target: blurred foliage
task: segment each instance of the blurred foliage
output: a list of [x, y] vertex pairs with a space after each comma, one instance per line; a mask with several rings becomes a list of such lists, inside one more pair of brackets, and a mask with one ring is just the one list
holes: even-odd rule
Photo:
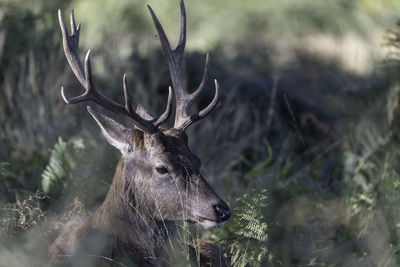
[[[266, 37], [270, 35], [293, 34], [301, 36], [318, 31], [337, 34], [342, 34], [352, 31], [366, 35], [370, 34], [371, 30], [383, 24], [390, 25], [397, 16], [400, 9], [400, 3], [395, 0], [384, 0], [380, 1], [366, 0], [335, 0], [331, 1], [293, 0], [282, 1], [278, 0], [262, 1], [255, 0], [247, 1], [232, 0], [218, 1], [187, 1], [188, 27], [188, 47], [203, 50], [208, 50], [219, 44], [229, 45], [229, 43], [247, 40], [246, 35], [255, 38]], [[147, 46], [149, 32], [153, 30], [151, 19], [142, 1], [119, 1], [115, 3], [104, 1], [86, 0], [88, 1], [73, 1], [70, 6], [74, 7], [78, 18], [86, 27], [83, 39], [86, 45], [91, 47], [98, 46], [103, 40], [109, 44], [117, 42], [124, 46], [125, 42], [145, 42]], [[147, 3], [152, 6], [173, 40], [177, 40], [179, 31], [179, 14], [178, 1], [151, 0]], [[110, 36], [115, 36], [115, 39], [109, 39]], [[99, 19], [107, 16], [106, 20]], [[118, 54], [122, 51], [114, 51]]]
[[61, 110], [56, 108], [57, 93], [50, 89], [62, 70], [56, 62], [60, 57], [59, 52], [60, 39], [54, 35], [53, 19], [57, 16], [43, 10], [42, 14], [37, 14], [30, 10], [28, 5], [23, 8], [13, 2], [9, 4], [2, 2], [0, 6], [0, 122], [0, 158], [10, 163], [9, 171], [1, 178], [1, 192], [0, 203], [15, 198], [25, 190], [32, 192], [36, 191], [42, 169], [46, 161], [47, 145], [55, 140], [54, 129], [56, 124], [63, 124], [60, 120], [53, 120], [53, 112], [57, 113]]
[[7, 172], [7, 166], [8, 166], [11, 164], [7, 162], [0, 162], [0, 175], [5, 176]]
[[[349, 150], [347, 150], [345, 155], [346, 169], [346, 180], [351, 194], [348, 203], [349, 229], [351, 229], [361, 243], [375, 235], [381, 236], [375, 240], [376, 244], [367, 250], [368, 254], [369, 260], [380, 265], [386, 262], [392, 264], [399, 262], [398, 252], [400, 248], [398, 230], [400, 219], [398, 206], [400, 202], [399, 192], [400, 188], [400, 170], [397, 163], [400, 159], [398, 134], [392, 131], [388, 128], [388, 124], [376, 121], [370, 121], [370, 115], [368, 119], [364, 117], [354, 128], [353, 133], [349, 135]], [[380, 255], [374, 250], [380, 246]], [[377, 234], [377, 227], [382, 227]], [[378, 110], [374, 112], [380, 113]]]
[[[396, 265], [399, 261], [399, 169], [399, 95], [398, 76], [400, 69], [398, 55], [400, 28], [393, 23], [400, 17], [400, 2], [396, 0], [338, 0], [328, 1], [300, 0], [200, 1], [186, 0], [188, 23], [188, 46], [183, 62], [185, 83], [188, 88], [196, 88], [201, 78], [206, 52], [212, 52], [210, 75], [217, 77], [222, 89], [221, 101], [215, 112], [188, 130], [190, 145], [203, 161], [203, 174], [223, 198], [237, 206], [232, 220], [221, 229], [200, 231], [195, 234], [217, 241], [222, 239], [224, 248], [228, 248], [235, 262], [252, 266], [260, 263], [282, 266], [373, 266]], [[87, 212], [76, 196], [90, 209], [97, 207], [108, 190], [118, 155], [100, 136], [98, 127], [87, 115], [83, 105], [72, 107], [62, 104], [59, 89], [63, 84], [69, 97], [82, 92], [67, 64], [63, 52], [57, 18], [57, 9], [62, 8], [65, 21], [74, 7], [77, 23], [82, 23], [80, 50], [92, 49], [92, 60], [96, 86], [108, 96], [122, 103], [121, 80], [123, 73], [127, 73], [134, 100], [159, 115], [165, 104], [170, 78], [146, 5], [150, 4], [161, 20], [172, 44], [176, 44], [179, 36], [179, 1], [94, 1], [5, 0], [0, 2], [0, 205], [4, 207], [1, 221], [2, 233], [9, 234], [29, 230], [52, 210], [61, 214], [73, 201], [79, 215]], [[0, 249], [1, 263], [18, 257], [19, 266], [28, 266], [31, 260], [20, 256], [36, 245], [34, 237], [15, 241], [24, 249]], [[31, 198], [41, 186], [53, 196], [42, 207]], [[339, 56], [357, 65], [368, 64], [362, 71], [353, 71], [340, 62]], [[203, 106], [212, 98], [213, 89], [208, 89], [193, 109]], [[382, 33], [388, 26], [386, 46], [382, 47]], [[389, 61], [379, 62], [386, 49]], [[185, 239], [180, 242], [179, 251], [188, 239], [182, 234]], [[366, 53], [356, 55], [351, 52], [362, 50]], [[268, 188], [268, 200], [265, 193], [261, 188]], [[58, 186], [69, 189], [58, 191]]]

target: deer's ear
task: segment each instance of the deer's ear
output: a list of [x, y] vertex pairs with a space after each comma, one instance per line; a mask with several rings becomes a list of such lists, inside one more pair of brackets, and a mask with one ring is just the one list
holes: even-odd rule
[[101, 114], [97, 113], [88, 106], [87, 107], [88, 111], [95, 120], [101, 129], [104, 136], [109, 143], [118, 149], [124, 154], [130, 151], [132, 146], [129, 142], [130, 129], [117, 122], [112, 119], [105, 116]]

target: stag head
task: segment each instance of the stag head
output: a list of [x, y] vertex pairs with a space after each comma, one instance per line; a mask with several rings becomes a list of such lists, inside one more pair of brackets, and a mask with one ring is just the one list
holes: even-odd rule
[[[127, 198], [132, 200], [137, 210], [145, 211], [158, 220], [185, 220], [198, 223], [206, 227], [220, 226], [230, 218], [231, 211], [227, 204], [219, 197], [205, 180], [200, 173], [201, 160], [189, 149], [188, 140], [185, 130], [188, 126], [206, 116], [217, 105], [219, 94], [219, 86], [215, 79], [215, 96], [208, 106], [197, 113], [189, 114], [189, 109], [199, 94], [203, 91], [207, 77], [209, 65], [209, 56], [207, 55], [203, 78], [198, 88], [192, 93], [188, 93], [184, 87], [181, 71], [181, 60], [184, 50], [186, 38], [186, 17], [184, 3], [180, 0], [181, 14], [181, 31], [179, 43], [176, 49], [172, 50], [167, 37], [160, 23], [152, 9], [148, 6], [159, 36], [162, 48], [168, 62], [173, 87], [169, 89], [169, 94], [165, 112], [156, 119], [150, 113], [139, 104], [134, 111], [129, 95], [126, 74], [123, 78], [124, 105], [115, 102], [96, 90], [92, 74], [90, 60], [90, 49], [88, 52], [83, 66], [79, 59], [78, 50], [80, 25], [76, 25], [73, 10], [70, 17], [71, 27], [70, 35], [63, 21], [62, 13], [59, 9], [59, 21], [62, 32], [65, 55], [75, 75], [85, 90], [84, 94], [68, 99], [61, 87], [62, 97], [67, 104], [74, 104], [91, 100], [107, 109], [126, 116], [132, 120], [135, 129], [128, 128], [110, 118], [100, 114], [88, 107], [89, 112], [100, 127], [104, 136], [109, 143], [121, 151], [122, 157], [121, 181], [114, 181], [112, 185], [118, 185]], [[163, 129], [159, 126], [168, 119], [171, 111], [172, 90], [176, 100], [175, 123], [171, 129]]]

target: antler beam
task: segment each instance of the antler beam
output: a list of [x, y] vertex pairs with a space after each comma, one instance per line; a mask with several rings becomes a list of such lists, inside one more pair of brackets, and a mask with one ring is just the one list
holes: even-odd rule
[[181, 26], [180, 39], [177, 47], [173, 50], [171, 49], [169, 41], [157, 17], [152, 9], [148, 4], [148, 7], [157, 30], [163, 51], [167, 59], [174, 92], [176, 100], [176, 111], [174, 128], [185, 130], [188, 126], [204, 117], [216, 106], [219, 98], [219, 86], [217, 81], [215, 79], [215, 94], [213, 99], [207, 107], [200, 111], [189, 116], [189, 110], [194, 101], [204, 89], [208, 74], [209, 66], [209, 56], [207, 53], [204, 72], [202, 80], [198, 88], [194, 92], [189, 94], [184, 88], [181, 67], [181, 61], [184, 51], [186, 40], [186, 13], [183, 0], [180, 0], [181, 16]]
[[73, 10], [70, 17], [71, 30], [71, 34], [68, 33], [66, 26], [64, 22], [61, 10], [58, 10], [58, 14], [59, 22], [62, 34], [64, 51], [68, 62], [73, 72], [85, 90], [84, 94], [68, 99], [65, 95], [63, 86], [61, 89], [61, 94], [65, 103], [70, 104], [74, 104], [91, 100], [111, 111], [125, 115], [132, 119], [135, 125], [144, 132], [151, 133], [157, 132], [159, 125], [165, 121], [169, 116], [171, 111], [172, 95], [171, 87], [169, 90], [169, 95], [166, 109], [162, 115], [157, 119], [147, 120], [138, 115], [133, 109], [127, 87], [126, 74], [123, 77], [123, 87], [125, 99], [125, 106], [122, 105], [112, 100], [104, 95], [99, 91], [95, 87], [92, 74], [90, 60], [90, 51], [89, 49], [85, 57], [84, 68], [80, 62], [78, 50], [79, 43], [80, 25], [76, 25]]

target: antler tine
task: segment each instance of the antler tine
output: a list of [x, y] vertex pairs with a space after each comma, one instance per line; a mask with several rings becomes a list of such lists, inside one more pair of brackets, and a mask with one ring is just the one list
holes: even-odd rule
[[200, 84], [198, 88], [192, 93], [191, 93], [189, 97], [190, 99], [190, 103], [188, 103], [187, 108], [188, 109], [189, 109], [194, 100], [198, 97], [203, 90], [205, 86], [208, 77], [209, 69], [209, 53], [207, 53], [206, 56], [206, 61], [202, 79]]
[[61, 9], [58, 9], [58, 17], [61, 30], [62, 34], [63, 44], [64, 49], [67, 60], [72, 70], [77, 78], [81, 84], [85, 84], [85, 79], [84, 74], [83, 67], [79, 59], [78, 54], [79, 37], [80, 31], [80, 24], [77, 28], [75, 24], [74, 13], [72, 9], [71, 16], [71, 35], [69, 35], [65, 24], [63, 20]]
[[171, 113], [172, 99], [172, 89], [170, 85], [169, 88], [169, 92], [168, 96], [167, 105], [166, 109], [162, 115], [153, 123], [155, 127], [158, 127], [164, 122], [168, 119]]
[[216, 92], [213, 100], [206, 108], [195, 114], [189, 115], [189, 110], [194, 101], [203, 90], [208, 76], [209, 64], [209, 56], [207, 53], [204, 72], [202, 80], [198, 88], [193, 93], [189, 94], [187, 92], [184, 88], [181, 70], [181, 61], [185, 46], [186, 38], [186, 14], [184, 1], [180, 0], [181, 16], [181, 22], [180, 39], [175, 51], [171, 49], [169, 41], [162, 26], [154, 12], [150, 6], [148, 6], [150, 12], [154, 23], [157, 30], [163, 51], [167, 59], [176, 100], [176, 111], [174, 127], [175, 128], [183, 130], [196, 121], [204, 117], [214, 108], [218, 101], [219, 95], [219, 89], [217, 81], [216, 84]]
[[217, 104], [219, 99], [219, 92], [220, 90], [219, 85], [216, 79], [214, 80], [215, 86], [215, 94], [213, 99], [207, 107], [196, 113], [191, 115], [183, 121], [182, 121], [180, 125], [174, 127], [184, 130], [193, 123], [203, 118], [209, 114], [214, 108]]
[[128, 113], [132, 113], [133, 111], [133, 106], [132, 106], [130, 97], [129, 92], [127, 88], [127, 85], [126, 74], [124, 74], [123, 79], [123, 87], [125, 103], [125, 109]]
[[64, 51], [68, 62], [75, 75], [85, 90], [84, 94], [68, 99], [65, 95], [63, 86], [61, 89], [61, 95], [66, 104], [74, 104], [91, 100], [111, 111], [125, 115], [132, 119], [137, 127], [147, 133], [153, 133], [157, 132], [157, 128], [168, 116], [170, 112], [171, 100], [169, 99], [168, 105], [166, 111], [162, 114], [158, 120], [146, 120], [140, 116], [133, 110], [127, 86], [126, 75], [123, 78], [123, 87], [125, 99], [125, 106], [122, 105], [112, 100], [104, 95], [99, 91], [95, 87], [92, 74], [90, 60], [90, 50], [88, 50], [85, 60], [85, 66], [83, 67], [79, 59], [78, 49], [79, 39], [80, 25], [76, 26], [73, 12], [71, 12], [70, 25], [71, 23], [71, 35], [68, 34], [62, 15], [61, 10], [58, 10], [58, 14], [63, 40]]
[[[144, 121], [147, 123], [152, 123], [152, 124], [156, 130], [161, 124], [167, 120], [170, 115], [171, 111], [172, 101], [172, 90], [170, 86], [169, 88], [169, 92], [166, 109], [165, 110], [163, 114], [162, 114], [157, 118], [150, 120], [146, 120], [141, 117], [133, 110], [133, 106], [131, 102], [130, 96], [127, 84], [126, 74], [124, 74], [123, 79], [123, 88], [124, 92], [125, 104], [124, 108], [127, 113], [132, 115], [138, 116], [139, 119]], [[118, 105], [120, 104], [116, 103], [114, 103]], [[102, 95], [102, 97], [106, 97], [104, 96]], [[97, 93], [101, 94], [100, 92]]]
[[215, 79], [214, 78], [215, 90], [215, 94], [213, 99], [208, 106], [199, 112], [199, 119], [200, 119], [208, 115], [214, 108], [217, 104], [219, 100], [219, 96], [220, 88], [217, 80]]
[[[185, 93], [183, 89], [183, 83], [182, 83], [180, 66], [181, 64], [181, 59], [185, 44], [180, 44], [179, 50], [172, 50], [167, 36], [166, 35], [163, 28], [160, 23], [152, 8], [148, 4], [148, 7], [157, 30], [161, 45], [164, 53], [167, 58], [171, 77], [172, 81], [173, 87], [177, 102], [182, 98]], [[181, 40], [185, 40], [185, 37], [181, 37]], [[181, 36], [185, 36], [185, 33], [182, 33]]]
[[182, 77], [181, 72], [181, 60], [184, 50], [186, 38], [186, 13], [185, 13], [183, 1], [181, 0], [181, 17], [182, 15], [181, 24], [181, 33], [180, 42], [175, 50], [171, 49], [169, 41], [162, 26], [154, 12], [150, 6], [148, 5], [149, 10], [158, 33], [163, 51], [168, 60], [169, 69], [173, 86], [173, 88], [176, 98], [177, 103], [177, 107], [183, 106], [183, 101], [187, 94], [184, 89]]
[[75, 35], [77, 31], [78, 33], [77, 38], [79, 38], [80, 23], [77, 28], [74, 16], [74, 10], [72, 10], [71, 13], [70, 17], [71, 31], [71, 35]]
[[181, 24], [180, 39], [177, 47], [175, 50], [179, 53], [177, 53], [180, 57], [183, 55], [186, 42], [186, 12], [184, 2], [183, 0], [180, 0], [181, 19]]

